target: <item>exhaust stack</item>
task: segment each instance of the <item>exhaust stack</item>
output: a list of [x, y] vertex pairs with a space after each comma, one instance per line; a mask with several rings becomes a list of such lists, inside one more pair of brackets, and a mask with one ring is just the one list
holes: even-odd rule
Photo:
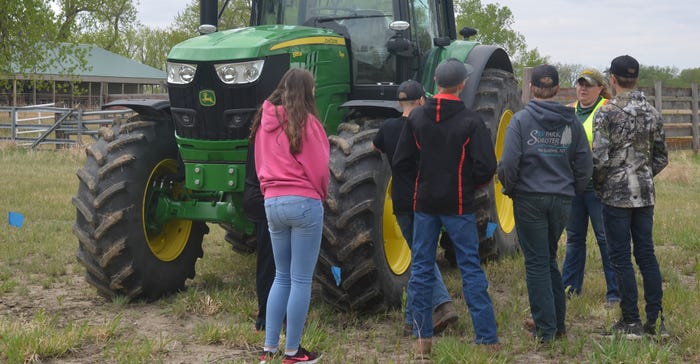
[[200, 0], [200, 25], [198, 29], [201, 34], [207, 34], [212, 33], [217, 31], [218, 25], [218, 15], [217, 10], [218, 0]]

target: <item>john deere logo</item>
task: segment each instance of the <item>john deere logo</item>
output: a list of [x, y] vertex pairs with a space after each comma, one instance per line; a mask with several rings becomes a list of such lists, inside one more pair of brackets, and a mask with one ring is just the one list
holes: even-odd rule
[[201, 105], [207, 107], [214, 106], [216, 103], [216, 97], [214, 91], [210, 90], [200, 90], [199, 95], [199, 100]]

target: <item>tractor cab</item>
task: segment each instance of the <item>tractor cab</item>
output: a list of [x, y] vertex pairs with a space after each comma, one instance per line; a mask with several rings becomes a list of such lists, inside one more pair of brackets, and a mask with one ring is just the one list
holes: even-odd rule
[[327, 29], [345, 38], [350, 52], [352, 91], [349, 99], [360, 100], [393, 100], [397, 85], [408, 78], [432, 82], [424, 79], [421, 72], [430, 52], [437, 45], [449, 45], [456, 37], [454, 26], [454, 15], [451, 1], [434, 1], [429, 2], [417, 0], [406, 1], [386, 0], [371, 1], [339, 0], [259, 0], [252, 3], [251, 26], [276, 24], [297, 25]]

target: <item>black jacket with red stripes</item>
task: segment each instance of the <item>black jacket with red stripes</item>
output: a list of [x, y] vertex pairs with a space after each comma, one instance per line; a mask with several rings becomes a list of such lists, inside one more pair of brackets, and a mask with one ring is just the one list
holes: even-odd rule
[[418, 166], [413, 206], [414, 211], [437, 215], [461, 215], [475, 212], [474, 199], [474, 189], [490, 182], [494, 175], [497, 164], [493, 145], [489, 131], [482, 119], [478, 114], [468, 109], [458, 97], [448, 94], [439, 94], [412, 112], [402, 132], [394, 155], [393, 164], [397, 170], [410, 170]]

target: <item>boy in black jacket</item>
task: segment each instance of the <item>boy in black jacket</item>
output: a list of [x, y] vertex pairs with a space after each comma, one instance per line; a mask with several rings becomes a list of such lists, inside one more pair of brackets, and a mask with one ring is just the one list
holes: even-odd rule
[[[411, 112], [425, 103], [425, 92], [423, 87], [418, 81], [408, 80], [401, 83], [397, 90], [397, 99], [402, 109], [402, 117], [386, 119], [380, 127], [373, 141], [374, 147], [386, 155], [390, 164], [401, 132], [402, 131]], [[413, 235], [413, 199], [416, 170], [406, 173], [395, 172], [392, 168], [392, 177], [391, 196], [393, 204], [393, 211], [401, 231], [410, 250], [412, 245]], [[434, 307], [433, 320], [433, 332], [435, 336], [443, 331], [448, 325], [458, 321], [458, 316], [437, 264], [435, 264], [436, 285], [433, 290], [432, 303]], [[413, 317], [411, 305], [407, 303], [405, 313], [405, 320], [404, 333], [409, 337], [412, 333], [412, 321]], [[412, 303], [410, 298], [407, 302]]]
[[436, 278], [434, 272], [438, 236], [443, 225], [453, 241], [458, 265], [462, 276], [463, 291], [472, 319], [477, 344], [498, 345], [496, 323], [492, 303], [487, 291], [488, 283], [480, 264], [478, 235], [475, 216], [474, 189], [491, 181], [496, 168], [496, 160], [490, 133], [479, 115], [465, 107], [459, 96], [465, 85], [471, 66], [453, 58], [441, 62], [435, 70], [435, 79], [439, 92], [422, 106], [412, 112], [402, 133], [394, 155], [394, 168], [398, 171], [409, 171], [417, 165], [416, 189], [413, 202], [414, 218], [414, 239], [412, 249], [412, 269], [408, 287], [408, 297], [414, 299], [414, 334], [418, 339], [414, 348], [416, 359], [427, 359], [430, 354], [433, 334], [431, 297]]
[[260, 184], [256, 172], [254, 154], [254, 144], [250, 142], [247, 155], [246, 170], [246, 174], [243, 198], [243, 208], [246, 215], [254, 224], [257, 245], [256, 276], [256, 292], [258, 300], [258, 314], [255, 325], [256, 330], [265, 330], [265, 325], [267, 300], [270, 289], [274, 280], [275, 272], [275, 266], [271, 243], [271, 239], [268, 227], [264, 205], [264, 199], [260, 189]]

